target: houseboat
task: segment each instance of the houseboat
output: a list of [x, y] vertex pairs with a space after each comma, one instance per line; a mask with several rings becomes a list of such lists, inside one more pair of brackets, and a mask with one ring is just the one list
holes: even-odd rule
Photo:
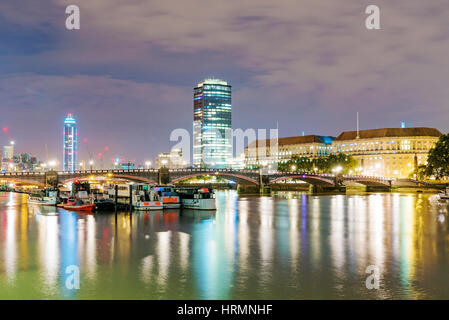
[[151, 188], [151, 190], [156, 192], [159, 197], [160, 201], [162, 201], [163, 206], [164, 210], [165, 208], [169, 208], [174, 209], [181, 208], [181, 202], [179, 194], [176, 191], [174, 186], [155, 186]]
[[216, 201], [214, 192], [208, 188], [184, 188], [180, 189], [177, 189], [181, 199], [183, 208], [191, 209], [206, 210], [216, 210]]
[[58, 190], [55, 188], [45, 188], [45, 189], [34, 192], [28, 196], [28, 203], [30, 204], [34, 204], [46, 206], [56, 206], [58, 199]]
[[444, 191], [440, 193], [439, 194], [439, 198], [442, 200], [449, 200], [449, 186], [447, 187], [446, 187], [445, 191]]
[[157, 191], [151, 189], [151, 187], [147, 184], [135, 184], [132, 188], [132, 205], [135, 210], [143, 211], [163, 209], [163, 203], [161, 200]]

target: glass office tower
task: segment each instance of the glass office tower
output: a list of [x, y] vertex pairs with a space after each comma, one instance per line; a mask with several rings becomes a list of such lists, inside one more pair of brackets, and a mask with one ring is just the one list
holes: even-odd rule
[[77, 158], [77, 133], [76, 120], [71, 116], [73, 115], [69, 113], [67, 117], [66, 117], [64, 121], [63, 144], [63, 171], [72, 171], [76, 170]]
[[225, 81], [217, 79], [207, 79], [197, 85], [194, 89], [194, 114], [193, 131], [194, 135], [193, 150], [193, 163], [195, 167], [223, 168], [227, 168], [232, 158], [232, 123], [231, 86]]

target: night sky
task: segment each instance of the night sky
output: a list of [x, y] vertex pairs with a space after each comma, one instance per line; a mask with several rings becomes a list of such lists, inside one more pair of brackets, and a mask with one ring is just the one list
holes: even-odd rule
[[[193, 111], [193, 87], [208, 76], [226, 79], [233, 87], [233, 128], [276, 128], [278, 122], [280, 136], [300, 135], [303, 130], [308, 134], [337, 135], [342, 131], [356, 129], [356, 111], [360, 112], [361, 129], [381, 127], [399, 127], [402, 120], [409, 125], [435, 127], [446, 134], [449, 128], [449, 9], [447, 0], [368, 1], [356, 0], [301, 0], [291, 1], [275, 0], [226, 1], [180, 0], [0, 0], [0, 127], [8, 127], [10, 136], [0, 131], [0, 145], [7, 144], [10, 138], [16, 140], [16, 152], [29, 152], [44, 158], [47, 143], [50, 157], [62, 161], [62, 119], [70, 111], [79, 123], [79, 159], [88, 159], [87, 150], [95, 154], [102, 153], [105, 158], [119, 157], [136, 160], [140, 164], [170, 149], [169, 133], [178, 127], [192, 131]], [[65, 29], [65, 6], [75, 4], [81, 8], [81, 30], [69, 31]], [[381, 10], [381, 30], [366, 30], [365, 25], [365, 9], [368, 4], [378, 5]]]

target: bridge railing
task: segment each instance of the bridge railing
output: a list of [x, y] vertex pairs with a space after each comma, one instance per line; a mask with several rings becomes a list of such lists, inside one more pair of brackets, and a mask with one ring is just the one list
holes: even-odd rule
[[[65, 171], [58, 171], [57, 174], [63, 176], [81, 174], [86, 174], [129, 173], [156, 173], [160, 170], [150, 168], [152, 169], [109, 169], [87, 170]], [[228, 173], [253, 174], [261, 173], [259, 170], [239, 169], [223, 169], [201, 168], [183, 168], [179, 169], [170, 169], [169, 172], [174, 173], [193, 173], [191, 172], [200, 173], [217, 173], [215, 172]], [[275, 173], [270, 175], [278, 176], [282, 175], [287, 176], [300, 176], [304, 177], [308, 176], [323, 177], [335, 177], [335, 174], [327, 173], [305, 172], [281, 171], [276, 171]], [[352, 175], [341, 175], [345, 179], [356, 179], [390, 181], [394, 181], [398, 179], [390, 177], [374, 176]], [[0, 177], [37, 176], [45, 175], [45, 172], [6, 172], [0, 173]]]

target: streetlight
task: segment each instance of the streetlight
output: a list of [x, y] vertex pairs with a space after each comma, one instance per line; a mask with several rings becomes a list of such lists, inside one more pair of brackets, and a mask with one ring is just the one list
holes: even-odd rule
[[334, 169], [337, 174], [341, 172], [342, 171], [342, 167], [340, 166], [338, 166]]
[[12, 145], [15, 145], [15, 141], [10, 141], [11, 146]]
[[146, 161], [145, 164], [147, 167], [147, 169], [149, 169], [152, 163], [151, 161]]
[[291, 169], [292, 171], [296, 171], [296, 166], [294, 165], [292, 165]]
[[94, 163], [94, 161], [92, 160], [89, 161], [90, 169], [92, 172], [92, 167]]

